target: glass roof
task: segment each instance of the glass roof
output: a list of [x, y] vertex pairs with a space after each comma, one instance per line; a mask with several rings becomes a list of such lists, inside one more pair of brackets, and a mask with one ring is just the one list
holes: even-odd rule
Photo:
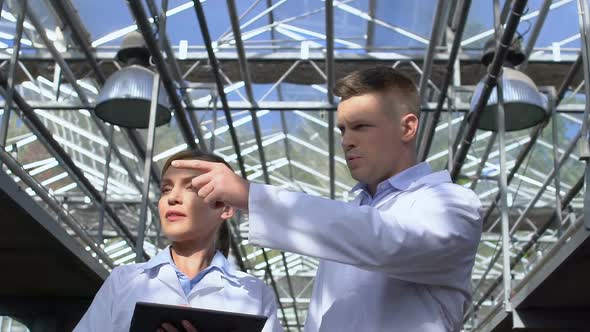
[[[157, 49], [151, 49], [153, 69], [161, 62], [181, 103], [170, 123], [156, 128], [150, 194], [152, 203], [158, 196], [159, 171], [168, 156], [197, 142], [230, 162], [235, 171], [256, 182], [263, 182], [267, 171], [270, 184], [329, 198], [333, 183], [335, 200], [352, 200], [354, 182], [349, 173], [339, 145], [340, 131], [330, 126], [329, 117], [338, 105], [329, 103], [328, 62], [332, 61], [336, 80], [351, 71], [378, 65], [392, 66], [409, 75], [418, 84], [426, 70], [423, 112], [432, 116], [441, 97], [445, 101], [426, 160], [436, 169], [448, 169], [456, 153], [474, 86], [487, 72], [479, 61], [484, 43], [494, 36], [493, 1], [472, 0], [467, 18], [457, 14], [464, 1], [415, 1], [351, 0], [334, 1], [332, 15], [327, 20], [325, 0], [234, 0], [244, 51], [238, 49], [227, 1], [203, 0], [198, 3], [204, 10], [212, 43], [206, 45], [195, 11], [196, 2], [183, 0], [141, 0], [143, 11], [132, 10], [125, 1], [29, 0], [18, 59], [13, 56], [22, 1], [6, 0], [2, 9], [0, 23], [0, 58], [3, 117], [7, 114], [6, 96], [12, 93], [7, 78], [15, 82], [5, 148], [98, 243], [112, 258], [115, 265], [131, 263], [137, 258], [130, 238], [126, 238], [121, 225], [137, 236], [141, 202], [147, 131], [112, 127], [93, 116], [93, 107], [104, 79], [122, 66], [114, 58], [125, 34], [137, 30], [146, 36], [146, 28], [139, 25], [138, 15], [146, 15]], [[555, 210], [556, 198], [574, 194], [568, 208], [581, 214], [582, 194], [576, 185], [586, 169], [578, 148], [586, 100], [581, 69], [568, 81], [556, 112], [537, 135], [535, 128], [506, 133], [507, 172], [519, 164], [507, 189], [511, 220], [517, 238], [513, 242], [516, 251]], [[569, 0], [530, 0], [517, 28], [523, 47], [532, 48], [527, 64], [520, 68], [544, 91], [558, 91], [579, 55], [581, 46], [577, 1]], [[248, 219], [246, 214], [232, 221], [232, 236], [237, 245], [232, 251], [234, 262], [273, 285], [281, 305], [279, 316], [290, 330], [298, 330], [303, 326], [318, 261], [314, 258], [251, 247], [247, 241]], [[483, 213], [494, 203], [499, 192], [500, 148], [497, 134], [478, 130], [455, 182], [475, 190], [483, 202]], [[474, 271], [474, 287], [488, 267], [498, 242], [497, 208], [491, 210]], [[149, 256], [166, 244], [159, 231], [157, 210], [149, 208], [144, 249]], [[230, 108], [224, 109], [211, 62], [219, 61], [218, 73]], [[460, 38], [461, 46], [453, 72], [447, 70], [454, 38]], [[179, 119], [189, 114], [191, 142], [186, 140]], [[166, 15], [165, 32], [159, 19], [153, 19], [150, 7]], [[103, 215], [99, 197], [104, 197], [106, 184], [106, 200], [112, 211]], [[555, 154], [561, 162], [558, 181], [553, 180]], [[516, 221], [530, 203], [533, 211], [517, 226]], [[552, 227], [545, 236], [554, 244], [559, 233]], [[244, 79], [242, 61], [248, 65], [250, 79]], [[447, 76], [452, 79], [448, 91], [441, 91]], [[520, 155], [532, 139], [532, 148], [522, 159]], [[334, 177], [330, 176], [329, 158], [334, 158]], [[45, 206], [37, 194], [23, 182], [23, 186]], [[497, 276], [502, 270], [494, 268], [486, 278]], [[459, 24], [466, 24], [462, 35], [455, 34]], [[257, 118], [261, 129], [255, 133], [253, 115]], [[224, 110], [230, 113], [234, 125], [229, 126]], [[238, 140], [237, 147], [230, 137], [234, 129]], [[208, 58], [207, 47], [211, 47], [216, 58]], [[499, 1], [499, 9], [510, 8], [504, 1]], [[167, 54], [164, 37], [170, 45], [172, 54]], [[267, 161], [266, 167], [261, 166], [261, 151]], [[204, 142], [198, 142], [197, 129], [201, 132]], [[334, 47], [333, 55], [327, 52], [330, 42]], [[333, 24], [333, 34], [326, 27], [327, 22]], [[240, 169], [239, 156], [244, 160], [244, 170]], [[430, 47], [434, 49], [431, 59], [427, 54]], [[434, 26], [441, 14], [440, 26]]]

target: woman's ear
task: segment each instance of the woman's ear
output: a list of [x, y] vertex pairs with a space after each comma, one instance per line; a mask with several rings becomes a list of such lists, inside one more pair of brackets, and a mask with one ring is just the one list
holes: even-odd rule
[[228, 205], [225, 205], [223, 208], [221, 216], [222, 219], [225, 220], [229, 219], [234, 216], [235, 210], [234, 208]]

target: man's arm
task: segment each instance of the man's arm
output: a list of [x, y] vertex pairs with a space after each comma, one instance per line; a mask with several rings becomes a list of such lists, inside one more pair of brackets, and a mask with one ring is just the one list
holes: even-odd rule
[[371, 207], [336, 201], [288, 191], [276, 187], [254, 184], [250, 186], [249, 208], [250, 244], [283, 250], [360, 267], [364, 269], [382, 271], [404, 280], [421, 283], [460, 287], [466, 273], [470, 273], [481, 232], [481, 224], [478, 210], [480, 202], [473, 192], [450, 183], [421, 189], [414, 200], [407, 200], [397, 205], [396, 210], [382, 211]]
[[463, 288], [465, 276], [470, 274], [481, 233], [481, 222], [478, 210], [481, 205], [476, 195], [468, 189], [449, 183], [419, 189], [420, 193], [413, 193], [417, 198], [403, 206], [396, 203], [396, 210], [381, 211], [374, 208], [336, 201], [288, 191], [275, 187], [248, 183], [222, 164], [191, 160], [177, 160], [172, 163], [174, 167], [194, 169], [203, 173], [192, 180], [192, 184], [206, 203], [216, 207], [218, 202], [244, 210], [250, 210], [250, 242], [256, 245], [278, 249], [357, 266], [365, 269], [382, 271], [403, 280], [420, 283], [450, 286]]

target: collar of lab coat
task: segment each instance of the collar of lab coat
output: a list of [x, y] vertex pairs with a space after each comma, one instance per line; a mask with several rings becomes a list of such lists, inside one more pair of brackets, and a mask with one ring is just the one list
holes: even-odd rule
[[[167, 246], [166, 248], [160, 251], [157, 255], [153, 257], [141, 267], [145, 271], [150, 270], [163, 265], [167, 267], [161, 267], [158, 273], [158, 278], [165, 283], [175, 288], [175, 286], [179, 285], [178, 276], [177, 276], [173, 266], [173, 261], [171, 255], [170, 246]], [[216, 286], [223, 287], [224, 285], [222, 278], [231, 282], [237, 285], [239, 281], [234, 269], [226, 258], [218, 251], [213, 259], [219, 263], [215, 264], [217, 268], [216, 270], [220, 272], [220, 278], [211, 278]], [[213, 273], [214, 271], [209, 272]]]
[[[450, 174], [446, 171], [433, 172], [431, 166], [426, 162], [421, 162], [400, 172], [393, 176], [385, 180], [378, 185], [378, 192], [392, 186], [395, 190], [404, 191], [413, 189], [415, 187], [426, 184], [435, 184], [447, 182], [451, 182]], [[362, 190], [368, 193], [368, 185], [359, 181], [351, 190], [352, 193], [358, 190]]]

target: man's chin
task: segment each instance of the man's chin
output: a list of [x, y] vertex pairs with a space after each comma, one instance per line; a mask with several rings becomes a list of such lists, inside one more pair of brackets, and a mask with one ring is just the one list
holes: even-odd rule
[[358, 182], [367, 183], [368, 179], [368, 177], [357, 169], [355, 170], [350, 170], [351, 177]]

